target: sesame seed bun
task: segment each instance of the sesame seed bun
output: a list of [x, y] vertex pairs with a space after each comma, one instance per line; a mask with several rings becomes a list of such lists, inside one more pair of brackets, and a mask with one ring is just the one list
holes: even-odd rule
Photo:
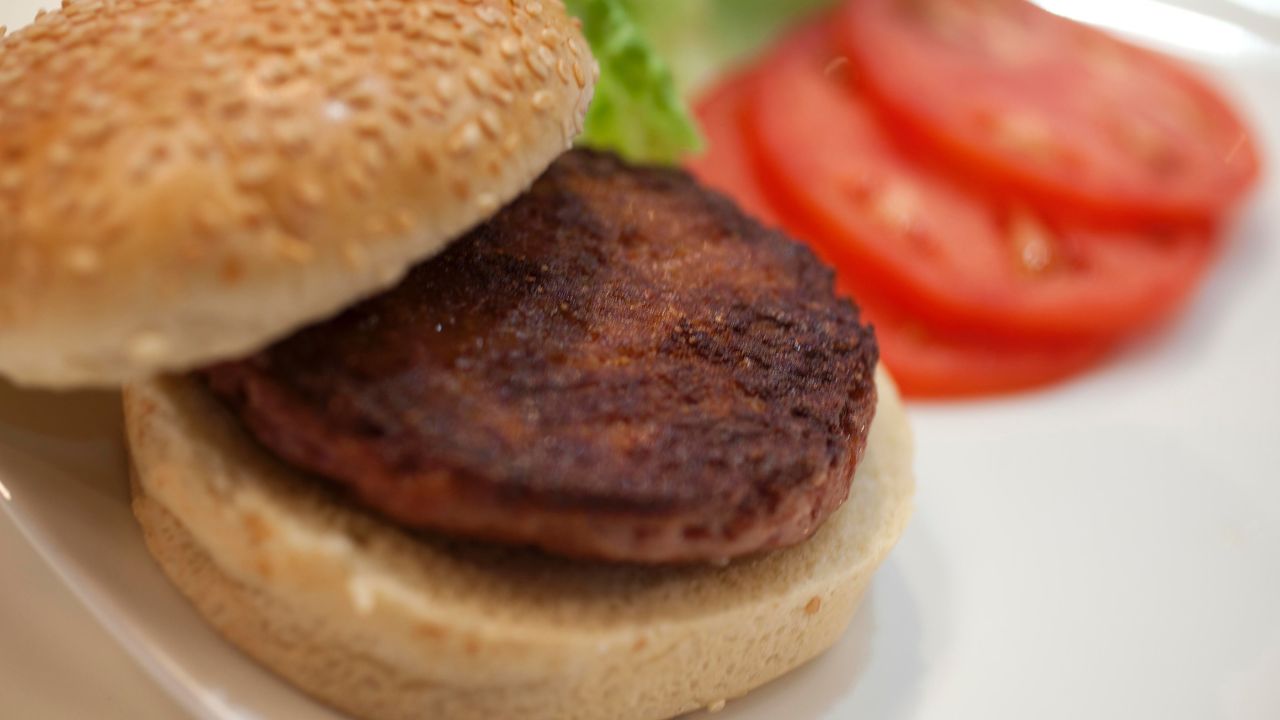
[[34, 24], [0, 40], [0, 373], [26, 385], [105, 386], [244, 354], [395, 283], [413, 264], [430, 256], [524, 190], [579, 133], [598, 70], [578, 27], [559, 1], [453, 0], [372, 3], [266, 0], [163, 2], [84, 0], [41, 16]]
[[408, 535], [343, 503], [315, 480], [285, 466], [254, 444], [226, 411], [190, 379], [164, 379], [126, 388], [125, 412], [134, 470], [134, 508], [154, 557], [210, 624], [248, 654], [317, 698], [365, 720], [422, 718], [635, 719], [663, 718], [735, 698], [811, 659], [831, 646], [849, 623], [872, 574], [907, 525], [913, 491], [910, 434], [896, 390], [883, 372], [878, 379], [880, 404], [849, 500], [810, 540], [792, 548], [718, 567], [650, 568], [575, 562], [524, 551]]

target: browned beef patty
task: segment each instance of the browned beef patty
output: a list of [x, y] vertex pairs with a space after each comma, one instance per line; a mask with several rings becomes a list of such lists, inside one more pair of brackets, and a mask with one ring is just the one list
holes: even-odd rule
[[336, 482], [369, 507], [402, 526], [536, 546], [571, 556], [638, 562], [715, 561], [791, 544], [806, 538], [845, 500], [874, 412], [877, 347], [854, 306], [833, 293], [833, 275], [808, 250], [743, 215], [730, 201], [701, 187], [681, 171], [629, 167], [612, 156], [576, 150], [560, 160], [522, 198], [436, 258], [414, 269], [399, 286], [327, 322], [311, 327], [249, 359], [211, 368], [202, 374], [260, 442], [287, 462]]

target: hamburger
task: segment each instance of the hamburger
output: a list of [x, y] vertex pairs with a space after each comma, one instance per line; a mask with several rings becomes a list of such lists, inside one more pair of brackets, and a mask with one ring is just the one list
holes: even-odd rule
[[358, 718], [665, 718], [739, 696], [813, 658], [835, 642], [908, 519], [913, 483], [906, 416], [854, 303], [836, 296], [832, 274], [806, 250], [677, 170], [632, 165], [607, 152], [570, 149], [591, 100], [597, 69], [578, 22], [552, 1], [96, 0], [68, 4], [2, 41], [0, 58], [0, 372], [24, 385], [55, 388], [123, 386], [135, 514], [156, 562], [208, 623], [247, 654], [309, 694]]

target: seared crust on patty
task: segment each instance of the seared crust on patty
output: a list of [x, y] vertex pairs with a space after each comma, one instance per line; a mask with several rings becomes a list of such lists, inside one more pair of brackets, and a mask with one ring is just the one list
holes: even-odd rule
[[202, 374], [259, 441], [283, 459], [350, 489], [363, 503], [401, 525], [523, 544], [573, 556], [639, 562], [719, 560], [795, 543], [807, 537], [844, 501], [874, 413], [877, 348], [853, 304], [834, 295], [833, 275], [807, 249], [760, 225], [680, 171], [628, 167], [612, 156], [576, 150], [562, 158], [519, 200], [436, 258], [416, 268], [400, 286], [325, 323], [309, 328], [251, 358], [211, 368]]

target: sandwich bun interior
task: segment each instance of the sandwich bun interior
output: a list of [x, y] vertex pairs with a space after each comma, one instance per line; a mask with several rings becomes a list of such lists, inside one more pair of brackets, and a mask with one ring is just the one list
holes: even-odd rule
[[285, 465], [257, 445], [211, 395], [190, 378], [164, 378], [127, 387], [125, 413], [134, 474], [134, 508], [150, 549], [166, 573], [213, 627], [255, 659], [308, 693], [363, 720], [412, 718], [649, 719], [670, 717], [739, 696], [813, 658], [835, 642], [848, 624], [875, 569], [897, 541], [910, 515], [914, 486], [910, 432], [898, 394], [887, 374], [880, 371], [878, 411], [848, 501], [812, 538], [794, 547], [722, 566], [643, 567], [571, 561], [525, 550], [408, 534], [355, 508], [320, 482]]
[[409, 269], [519, 195], [567, 148], [582, 126], [598, 72], [576, 20], [557, 1], [435, 0], [428, 2], [162, 2], [85, 0], [42, 15], [33, 24], [4, 38], [0, 66], [0, 373], [24, 385], [104, 387], [242, 355], [396, 283]]
[[847, 502], [805, 543], [726, 564], [655, 567], [574, 561], [530, 550], [407, 532], [366, 512], [322, 480], [286, 465], [254, 441], [232, 414], [186, 371], [247, 355], [398, 283], [407, 272], [520, 196], [569, 146], [582, 127], [599, 72], [579, 27], [559, 0], [441, 0], [367, 3], [336, 0], [87, 0], [70, 2], [3, 40], [0, 70], [0, 374], [26, 386], [125, 387], [125, 419], [133, 472], [134, 510], [153, 556], [198, 612], [230, 642], [307, 693], [362, 720], [425, 718], [661, 719], [735, 698], [815, 657], [841, 637], [873, 573], [907, 525], [914, 488], [909, 428], [893, 382], [880, 371], [876, 417]]

